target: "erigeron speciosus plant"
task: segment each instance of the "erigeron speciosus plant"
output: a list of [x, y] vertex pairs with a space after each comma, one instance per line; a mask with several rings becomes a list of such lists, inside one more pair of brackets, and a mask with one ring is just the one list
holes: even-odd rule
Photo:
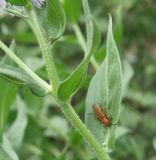
[[[113, 38], [112, 29], [112, 20], [110, 15], [109, 18], [109, 26], [107, 38], [107, 46], [106, 44], [107, 52], [105, 58], [102, 64], [98, 69], [90, 84], [86, 100], [86, 110], [85, 117], [86, 125], [82, 122], [70, 104], [71, 99], [75, 92], [82, 86], [86, 76], [89, 62], [93, 54], [98, 48], [100, 40], [100, 34], [98, 28], [94, 19], [92, 18], [87, 0], [83, 0], [83, 6], [86, 19], [86, 24], [87, 40], [78, 39], [84, 50], [85, 55], [83, 60], [75, 70], [64, 81], [60, 81], [58, 76], [56, 67], [52, 55], [50, 39], [56, 42], [63, 33], [65, 28], [66, 20], [63, 8], [58, 0], [47, 0], [46, 2], [43, 0], [21, 0], [23, 1], [15, 0], [0, 0], [0, 9], [23, 18], [28, 22], [36, 37], [40, 46], [47, 71], [50, 83], [48, 83], [40, 77], [27, 66], [0, 40], [0, 48], [13, 60], [17, 63], [21, 70], [14, 67], [3, 64], [0, 65], [0, 74], [14, 80], [17, 83], [22, 81], [24, 85], [28, 85], [34, 94], [38, 96], [45, 96], [50, 93], [56, 100], [60, 106], [60, 108], [71, 123], [83, 137], [93, 149], [100, 160], [109, 160], [110, 158], [108, 152], [109, 150], [114, 148], [115, 134], [116, 126], [105, 126], [99, 122], [95, 116], [88, 116], [93, 113], [93, 104], [101, 104], [103, 110], [107, 111], [107, 116], [111, 118], [112, 124], [116, 124], [118, 120], [119, 107], [121, 99], [121, 67], [119, 55]], [[46, 3], [47, 12], [45, 28], [41, 26], [36, 13], [34, 7], [40, 8]], [[1, 136], [4, 129], [4, 123], [1, 130]], [[13, 7], [22, 8], [21, 12], [17, 9]], [[95, 60], [93, 61], [95, 65]], [[81, 33], [77, 33], [77, 35]]]

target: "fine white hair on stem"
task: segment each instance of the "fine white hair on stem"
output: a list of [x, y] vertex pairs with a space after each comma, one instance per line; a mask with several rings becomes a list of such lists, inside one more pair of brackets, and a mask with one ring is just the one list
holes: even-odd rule
[[44, 4], [45, 0], [32, 0], [33, 5], [37, 7], [38, 8], [42, 8], [40, 7]]

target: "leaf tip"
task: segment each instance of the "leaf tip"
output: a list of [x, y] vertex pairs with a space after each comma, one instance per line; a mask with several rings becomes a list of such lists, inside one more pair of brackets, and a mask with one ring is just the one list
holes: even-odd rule
[[112, 17], [110, 13], [108, 14], [109, 16], [109, 31], [112, 31]]

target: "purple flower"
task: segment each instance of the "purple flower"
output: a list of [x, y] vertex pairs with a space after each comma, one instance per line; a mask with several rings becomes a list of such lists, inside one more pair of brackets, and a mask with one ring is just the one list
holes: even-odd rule
[[6, 6], [6, 1], [4, 0], [0, 0], [0, 9], [4, 9]]
[[40, 7], [44, 4], [45, 0], [31, 0], [35, 7], [36, 6], [38, 8], [42, 8]]

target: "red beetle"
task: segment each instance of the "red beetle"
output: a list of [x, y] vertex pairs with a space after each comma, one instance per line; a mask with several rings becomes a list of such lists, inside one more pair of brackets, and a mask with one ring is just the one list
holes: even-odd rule
[[102, 111], [101, 107], [97, 104], [93, 104], [93, 111], [97, 119], [103, 124], [107, 127], [111, 125], [111, 123], [109, 119], [106, 114]]

